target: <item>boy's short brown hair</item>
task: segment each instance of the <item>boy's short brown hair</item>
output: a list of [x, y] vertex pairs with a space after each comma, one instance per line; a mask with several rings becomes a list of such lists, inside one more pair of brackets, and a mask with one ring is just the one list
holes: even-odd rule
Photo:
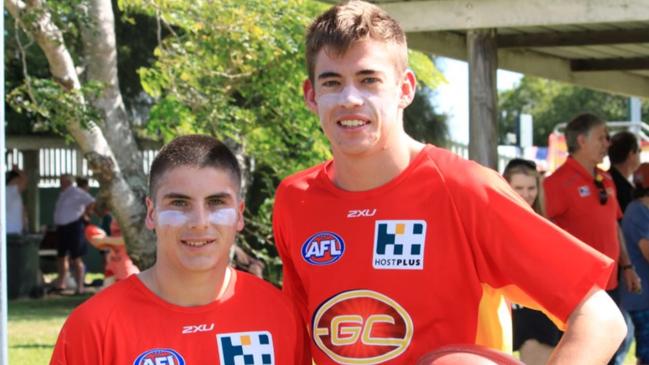
[[351, 47], [354, 42], [369, 39], [382, 41], [396, 45], [399, 53], [397, 69], [404, 69], [408, 66], [407, 46], [406, 37], [398, 22], [391, 17], [382, 9], [375, 5], [360, 0], [350, 0], [332, 7], [315, 19], [308, 29], [306, 41], [306, 56], [309, 79], [313, 82], [314, 78], [316, 57], [320, 51], [325, 48], [337, 55], [342, 55]]
[[236, 157], [224, 143], [212, 137], [204, 135], [187, 135], [176, 138], [164, 146], [156, 156], [153, 161], [150, 169], [149, 184], [149, 193], [152, 200], [155, 200], [155, 194], [157, 189], [158, 181], [166, 172], [174, 168], [180, 167], [213, 168], [225, 171], [231, 175], [233, 183], [238, 190], [240, 190], [241, 184], [241, 171]]

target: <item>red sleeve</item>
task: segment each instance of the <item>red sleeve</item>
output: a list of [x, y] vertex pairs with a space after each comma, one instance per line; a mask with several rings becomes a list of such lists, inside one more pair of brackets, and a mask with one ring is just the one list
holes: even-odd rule
[[97, 314], [92, 315], [87, 306], [82, 305], [73, 311], [66, 321], [59, 335], [50, 361], [50, 365], [77, 365], [92, 364], [99, 365], [103, 364], [101, 327], [97, 319]]
[[308, 324], [309, 320], [307, 310], [306, 296], [299, 277], [294, 267], [293, 260], [291, 256], [289, 247], [291, 243], [290, 237], [285, 236], [286, 232], [283, 228], [285, 224], [289, 224], [286, 220], [283, 212], [288, 206], [284, 185], [281, 184], [277, 189], [273, 211], [273, 231], [275, 244], [283, 264], [283, 277], [282, 290], [296, 306], [305, 324]]
[[461, 169], [462, 173], [447, 177], [448, 186], [466, 235], [481, 281], [497, 288], [513, 286], [518, 288], [564, 322], [595, 284], [605, 289], [613, 264], [611, 260], [536, 214], [509, 186], [496, 172], [471, 162], [465, 162]]

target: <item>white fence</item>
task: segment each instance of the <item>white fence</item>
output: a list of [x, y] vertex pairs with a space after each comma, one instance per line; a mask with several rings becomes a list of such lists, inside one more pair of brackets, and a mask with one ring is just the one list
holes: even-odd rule
[[[68, 174], [79, 177], [84, 177], [89, 178], [90, 187], [98, 187], [97, 181], [92, 178], [92, 172], [89, 168], [87, 160], [83, 156], [80, 151], [70, 148], [45, 148], [39, 150], [39, 162], [38, 173], [39, 179], [38, 188], [59, 187], [59, 177], [64, 174]], [[21, 169], [25, 169], [23, 153], [17, 149], [10, 149], [5, 151], [5, 159], [7, 168], [11, 169], [12, 166], [16, 165]], [[145, 150], [140, 152], [142, 153], [142, 168], [147, 175], [152, 162], [157, 153], [157, 150]]]
[[[87, 160], [83, 156], [81, 152], [72, 148], [44, 148], [39, 150], [39, 163], [38, 172], [39, 180], [38, 187], [42, 188], [59, 187], [59, 177], [64, 174], [69, 174], [73, 176], [89, 178], [90, 187], [98, 187], [97, 181], [92, 178], [92, 172], [89, 168]], [[20, 169], [24, 169], [24, 160], [23, 153], [17, 149], [9, 149], [5, 151], [5, 159], [7, 168], [10, 169], [13, 165], [17, 165]], [[142, 152], [142, 168], [146, 175], [151, 167], [150, 166], [158, 151], [157, 150], [147, 149]], [[500, 145], [498, 157], [498, 171], [500, 172], [511, 158], [517, 157], [510, 150], [501, 148]], [[468, 146], [457, 142], [449, 141], [447, 148], [461, 157], [468, 158]]]

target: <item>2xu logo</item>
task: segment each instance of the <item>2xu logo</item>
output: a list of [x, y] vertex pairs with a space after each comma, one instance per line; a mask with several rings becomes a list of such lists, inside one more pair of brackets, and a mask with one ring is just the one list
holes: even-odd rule
[[208, 332], [213, 330], [214, 328], [214, 323], [210, 323], [212, 324], [207, 324], [193, 325], [183, 326], [182, 334], [189, 334], [201, 332]]
[[348, 211], [347, 218], [369, 217], [371, 217], [375, 215], [377, 211], [375, 207], [374, 209], [350, 210]]
[[414, 332], [414, 325], [408, 313], [397, 302], [383, 294], [369, 290], [354, 290], [343, 292], [324, 302], [317, 310], [313, 318], [313, 337], [316, 344], [324, 353], [337, 363], [344, 364], [376, 364], [397, 358], [408, 348]]

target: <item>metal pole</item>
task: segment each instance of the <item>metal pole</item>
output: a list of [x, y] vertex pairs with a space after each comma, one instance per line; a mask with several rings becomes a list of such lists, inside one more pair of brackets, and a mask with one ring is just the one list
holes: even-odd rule
[[641, 117], [641, 103], [639, 97], [629, 97], [629, 120], [632, 122], [629, 130], [637, 136], [640, 136], [641, 130], [642, 130], [641, 125], [642, 120]]
[[[5, 173], [6, 169], [5, 162], [5, 117], [4, 102], [2, 102], [0, 108], [0, 150], [2, 153], [0, 160], [0, 171], [2, 174], [0, 184], [0, 365], [8, 365], [8, 330], [7, 321], [8, 317], [7, 312], [7, 285], [6, 252], [7, 243], [6, 240], [6, 220]], [[4, 86], [4, 62], [0, 66], [0, 100], [4, 101], [5, 97]], [[4, 37], [0, 37], [0, 53], [4, 59]], [[0, 29], [2, 29], [4, 35], [4, 17], [0, 17]], [[4, 1], [3, 3], [3, 15], [4, 13]]]

